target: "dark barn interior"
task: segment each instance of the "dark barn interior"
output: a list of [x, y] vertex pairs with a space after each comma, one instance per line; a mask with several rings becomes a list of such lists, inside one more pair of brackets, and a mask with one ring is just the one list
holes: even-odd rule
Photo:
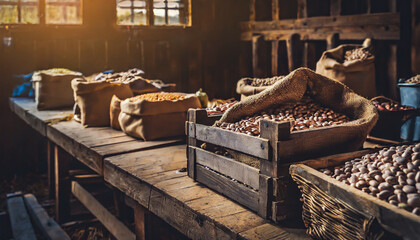
[[[420, 239], [420, 138], [420, 66], [420, 0], [4, 0], [0, 0], [0, 108], [2, 112], [0, 142], [0, 239], [306, 239]], [[39, 91], [34, 80], [37, 71], [63, 68], [82, 74], [83, 81], [91, 83], [88, 75], [112, 86], [110, 74], [100, 80], [97, 74], [112, 70], [117, 73], [136, 68], [145, 72], [139, 78], [148, 83], [151, 78], [171, 84], [174, 95], [159, 95], [162, 99], [173, 97], [182, 100], [189, 99], [184, 93], [193, 93], [198, 105], [160, 107], [156, 104], [147, 109], [142, 104], [134, 105], [140, 115], [124, 122], [124, 103], [165, 101], [144, 98], [131, 87], [130, 95], [123, 98], [116, 93], [111, 94], [106, 103], [108, 119], [112, 95], [122, 100], [117, 117], [118, 132], [109, 121], [105, 125], [87, 123], [88, 110], [94, 112], [99, 105], [90, 109], [80, 102], [85, 93], [77, 93], [75, 78], [67, 86], [74, 96], [71, 106], [41, 109], [38, 100]], [[326, 125], [310, 126], [303, 119], [312, 109], [300, 106], [304, 110], [298, 117], [276, 120], [282, 108], [277, 106], [295, 98], [313, 97], [325, 110]], [[373, 57], [372, 62], [359, 64], [362, 70], [345, 70], [347, 60], [342, 60], [320, 72], [333, 52], [342, 46], [366, 50], [360, 61]], [[31, 81], [22, 77], [32, 73], [35, 96], [15, 95], [17, 86]], [[275, 81], [265, 85], [247, 85], [252, 92], [240, 92], [239, 81], [244, 78], [248, 81]], [[20, 211], [14, 204], [26, 204], [30, 222], [16, 223]], [[140, 120], [144, 111], [165, 111], [161, 117]], [[340, 124], [355, 120], [360, 128], [340, 131]], [[182, 116], [177, 125], [182, 134], [172, 134], [177, 116]], [[358, 159], [357, 171], [344, 161]], [[107, 93], [98, 93], [92, 101], [101, 102]], [[324, 73], [337, 67], [335, 78]], [[250, 125], [259, 112], [262, 116], [255, 125]], [[79, 115], [71, 109], [75, 101], [79, 108]], [[201, 88], [208, 98], [203, 104], [203, 93], [194, 93]], [[371, 171], [382, 171], [379, 181]], [[352, 80], [349, 76], [352, 71], [361, 72]], [[248, 117], [242, 126], [232, 124]], [[334, 85], [344, 75], [344, 84]], [[81, 118], [81, 124], [75, 121], [76, 115]], [[52, 92], [62, 90], [52, 87]], [[178, 115], [173, 111], [183, 109]]]

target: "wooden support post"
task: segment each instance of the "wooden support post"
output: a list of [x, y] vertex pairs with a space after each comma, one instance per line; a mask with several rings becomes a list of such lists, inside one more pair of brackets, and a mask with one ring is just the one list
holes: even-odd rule
[[252, 37], [252, 56], [253, 76], [256, 77], [267, 77], [267, 70], [268, 72], [267, 63], [267, 53], [266, 42], [264, 41], [264, 37], [260, 35], [257, 35]]
[[333, 16], [339, 16], [341, 13], [341, 0], [331, 0], [330, 11], [330, 15]]
[[149, 238], [151, 225], [150, 227], [149, 221], [151, 216], [151, 213], [145, 208], [139, 204], [134, 205], [134, 211], [135, 229], [136, 239], [139, 240], [145, 240]]
[[307, 18], [308, 17], [307, 12], [307, 0], [298, 0], [298, 7], [297, 18], [299, 19], [303, 18]]
[[255, 21], [256, 19], [256, 12], [255, 10], [256, 0], [250, 0], [249, 3], [250, 4], [249, 7], [249, 21]]
[[63, 222], [67, 220], [69, 216], [70, 210], [70, 180], [69, 173], [70, 159], [71, 159], [70, 155], [56, 145], [54, 147], [54, 152], [55, 184], [55, 197], [56, 217], [56, 221]]
[[338, 45], [339, 38], [339, 34], [338, 33], [334, 33], [334, 34], [329, 35], [326, 40], [327, 42], [327, 50], [334, 48]]
[[299, 59], [297, 56], [298, 46], [297, 42], [299, 41], [300, 37], [298, 34], [292, 34], [286, 41], [287, 52], [288, 60], [288, 64], [289, 72], [290, 72], [296, 69], [299, 65], [298, 63]]
[[55, 169], [54, 162], [55, 162], [54, 158], [55, 154], [54, 156], [55, 147], [53, 142], [49, 140], [47, 140], [47, 168], [48, 174], [47, 172], [48, 178], [48, 186], [49, 196], [50, 198], [54, 198], [55, 194]]
[[309, 42], [307, 41], [304, 42], [303, 51], [303, 61], [302, 65], [305, 67], [309, 67]]
[[258, 210], [258, 214], [264, 218], [268, 218], [271, 216], [272, 206], [273, 189], [273, 185], [272, 178], [261, 174], [259, 176], [259, 192], [258, 190], [259, 197], [258, 201], [259, 203]]
[[271, 0], [272, 2], [272, 20], [275, 21], [279, 20], [279, 0]]
[[272, 76], [277, 76], [278, 74], [278, 55], [279, 41], [277, 40], [273, 40], [271, 46], [272, 44], [271, 53], [271, 72]]

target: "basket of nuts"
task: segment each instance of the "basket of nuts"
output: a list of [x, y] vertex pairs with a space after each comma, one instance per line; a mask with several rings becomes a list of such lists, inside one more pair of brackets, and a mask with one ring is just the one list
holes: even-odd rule
[[420, 109], [416, 109], [412, 107], [408, 106], [404, 106], [393, 100], [383, 96], [379, 96], [371, 99], [372, 102], [378, 110], [379, 118], [375, 126], [370, 133], [371, 136], [388, 139], [395, 140], [400, 140], [401, 126], [409, 119], [415, 116], [420, 115]]
[[[276, 221], [295, 218], [300, 207], [297, 197], [297, 190], [288, 173], [289, 166], [293, 163], [315, 157], [356, 150], [361, 147], [377, 117], [376, 109], [369, 101], [356, 94], [342, 84], [317, 74], [308, 69], [301, 68], [293, 72], [267, 90], [247, 98], [231, 106], [218, 121], [209, 117], [205, 110], [190, 109], [187, 123], [188, 149], [188, 173], [190, 177], [221, 193], [256, 212], [261, 216]], [[229, 154], [216, 154], [225, 151]]]
[[303, 221], [308, 229], [307, 233], [312, 237], [318, 239], [417, 239], [420, 235], [420, 143], [415, 144], [394, 146], [372, 151], [361, 151], [330, 156], [306, 161], [301, 164], [292, 165], [289, 170], [293, 179], [298, 185], [302, 193], [303, 203]]

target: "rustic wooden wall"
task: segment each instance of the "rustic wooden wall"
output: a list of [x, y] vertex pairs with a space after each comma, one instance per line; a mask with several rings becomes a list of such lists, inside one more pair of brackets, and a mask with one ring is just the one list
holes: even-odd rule
[[[7, 101], [16, 83], [11, 76], [54, 67], [63, 67], [82, 72], [86, 75], [97, 72], [112, 69], [120, 71], [135, 67], [145, 70], [148, 78], [157, 78], [169, 82], [176, 83], [179, 91], [194, 92], [202, 87], [211, 98], [228, 98], [235, 95], [235, 83], [239, 77], [238, 73], [239, 39], [239, 21], [246, 20], [246, 12], [247, 4], [242, 4], [243, 0], [192, 0], [192, 28], [174, 27], [140, 27], [128, 29], [115, 24], [115, 0], [85, 0], [84, 5], [84, 24], [80, 26], [12, 26], [13, 45], [9, 48], [0, 43], [0, 108], [2, 113], [0, 136], [0, 172], [10, 173], [24, 169], [33, 169], [44, 157], [43, 152], [35, 152], [43, 142], [39, 136], [9, 111]], [[0, 28], [0, 40], [5, 35], [5, 30]]]

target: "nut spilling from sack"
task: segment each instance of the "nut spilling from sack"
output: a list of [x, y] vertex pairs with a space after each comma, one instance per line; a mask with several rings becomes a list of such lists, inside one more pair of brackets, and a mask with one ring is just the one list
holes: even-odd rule
[[372, 54], [369, 50], [368, 50], [365, 48], [354, 48], [356, 49], [346, 51], [345, 54], [344, 59], [345, 63], [346, 61], [359, 60], [365, 60], [373, 55]]
[[368, 154], [362, 157], [347, 161], [344, 165], [336, 167], [332, 170], [328, 169], [321, 169], [320, 171], [342, 182], [365, 192], [380, 199], [388, 202], [398, 207], [412, 212], [417, 215], [420, 215], [420, 173], [419, 169], [420, 165], [420, 143], [413, 145], [407, 145], [385, 148], [376, 153]]
[[395, 102], [389, 101], [381, 102], [374, 100], [372, 102], [379, 111], [397, 111], [415, 109], [412, 107], [408, 106], [404, 106], [399, 104]]
[[420, 84], [420, 75], [417, 75], [405, 81], [404, 83], [413, 84]]
[[206, 108], [207, 113], [208, 115], [213, 114], [224, 113], [224, 112], [238, 102], [236, 101], [232, 101], [234, 102], [228, 102], [218, 106], [210, 107]]
[[230, 123], [225, 122], [220, 125], [220, 128], [232, 131], [243, 133], [254, 136], [259, 136], [260, 134], [259, 123], [261, 119], [273, 120], [278, 122], [291, 121], [291, 131], [297, 131], [320, 127], [331, 126], [338, 125], [350, 121], [349, 117], [345, 115], [336, 112], [315, 102], [309, 98], [305, 98], [300, 101], [301, 102], [285, 104], [273, 109], [268, 110], [243, 119], [238, 122]]
[[278, 81], [284, 78], [284, 76], [275, 76], [277, 77], [267, 78], [253, 78], [251, 83], [250, 84], [250, 85], [255, 87], [270, 86], [274, 84]]
[[156, 102], [168, 100], [172, 101], [181, 100], [185, 99], [186, 95], [177, 93], [172, 93], [161, 92], [157, 93], [150, 93], [137, 96], [129, 99], [131, 103], [132, 102], [136, 102], [141, 100], [145, 100], [153, 102]]
[[142, 73], [143, 75], [144, 73], [142, 70], [134, 68], [135, 69], [131, 69], [125, 72], [112, 73], [106, 74], [102, 73], [98, 74], [95, 78], [95, 81], [104, 81], [118, 83], [127, 83], [131, 80], [135, 78], [141, 77]]

